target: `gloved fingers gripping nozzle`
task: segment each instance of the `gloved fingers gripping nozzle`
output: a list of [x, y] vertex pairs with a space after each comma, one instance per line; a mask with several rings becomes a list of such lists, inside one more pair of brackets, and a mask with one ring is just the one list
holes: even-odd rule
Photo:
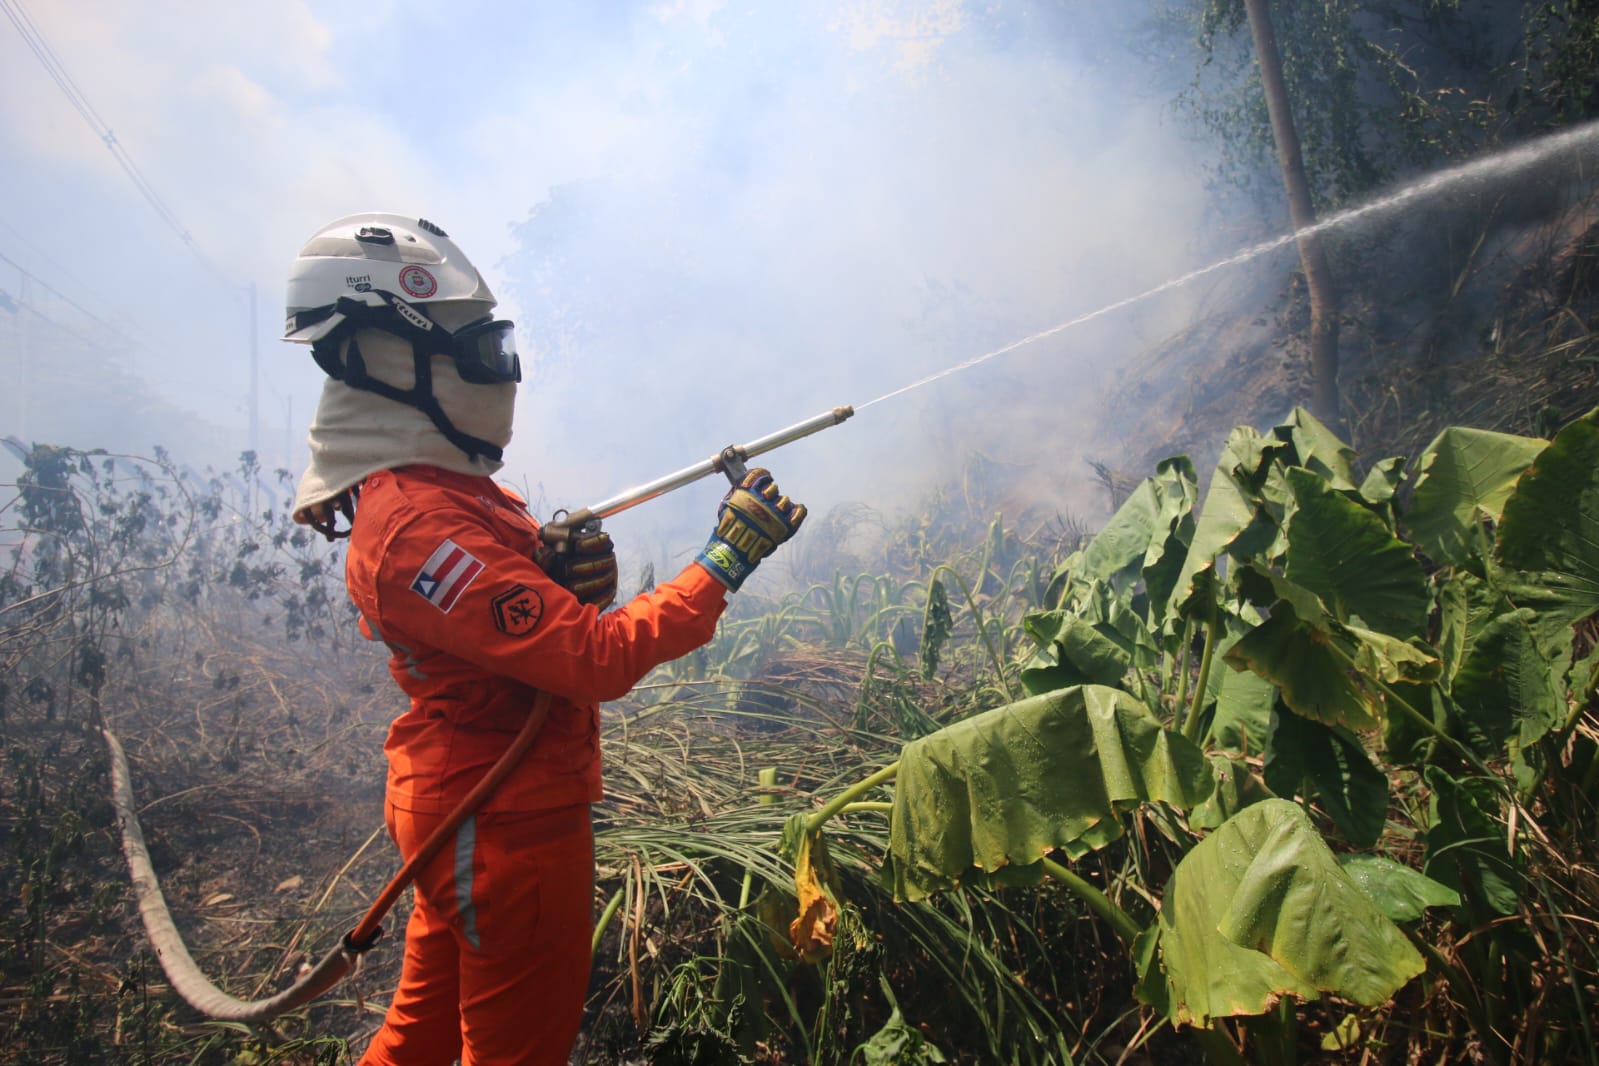
[[558, 548], [544, 547], [537, 553], [536, 560], [550, 578], [573, 594], [582, 603], [594, 606], [602, 612], [615, 601], [618, 583], [618, 571], [614, 544], [609, 534], [602, 530], [598, 518], [579, 526], [571, 528]]
[[[314, 503], [295, 512], [292, 517], [297, 524], [307, 525], [322, 535], [327, 541], [331, 542], [350, 537], [355, 511], [355, 505], [352, 490], [346, 490], [334, 497]], [[338, 515], [344, 515], [347, 525], [343, 528], [338, 528]]]
[[695, 560], [730, 590], [736, 591], [760, 561], [797, 532], [808, 513], [806, 507], [783, 495], [767, 469], [750, 468], [724, 497], [719, 509], [716, 529]]

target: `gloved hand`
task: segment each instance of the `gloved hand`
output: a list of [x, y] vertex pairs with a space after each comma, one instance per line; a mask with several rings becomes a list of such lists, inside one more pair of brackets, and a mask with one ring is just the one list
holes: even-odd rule
[[[355, 511], [354, 501], [351, 490], [345, 490], [334, 497], [314, 503], [293, 513], [292, 518], [298, 524], [307, 525], [323, 535], [328, 542], [350, 537]], [[337, 528], [337, 516], [342, 514], [348, 523], [343, 529]]]
[[737, 486], [725, 495], [719, 509], [717, 528], [695, 561], [730, 589], [736, 591], [758, 563], [800, 528], [808, 509], [782, 495], [768, 470], [752, 467]]
[[617, 591], [618, 573], [614, 545], [608, 533], [598, 530], [591, 532], [573, 530], [565, 553], [544, 550], [539, 552], [536, 559], [549, 577], [574, 594], [581, 603], [594, 605], [602, 612], [614, 601]]

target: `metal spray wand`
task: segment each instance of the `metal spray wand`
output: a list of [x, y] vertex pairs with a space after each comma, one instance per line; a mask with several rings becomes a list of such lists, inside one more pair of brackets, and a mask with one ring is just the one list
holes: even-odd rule
[[745, 462], [755, 457], [845, 421], [854, 414], [854, 407], [845, 405], [838, 407], [743, 445], [730, 445], [711, 458], [631, 489], [600, 502], [567, 514], [560, 512], [548, 523], [541, 527], [541, 538], [559, 551], [563, 549], [574, 532], [597, 529], [599, 521], [716, 473], [725, 473], [730, 483], [737, 485], [746, 473]]

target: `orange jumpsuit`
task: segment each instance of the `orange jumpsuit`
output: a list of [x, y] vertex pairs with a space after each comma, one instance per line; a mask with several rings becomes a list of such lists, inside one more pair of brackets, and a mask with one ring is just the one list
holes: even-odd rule
[[532, 562], [539, 529], [521, 501], [490, 480], [420, 465], [371, 474], [362, 485], [347, 557], [346, 582], [367, 637], [384, 641], [393, 653], [389, 669], [411, 703], [389, 730], [386, 820], [401, 853], [410, 856], [490, 767], [519, 731], [539, 689], [555, 697], [548, 717], [529, 755], [418, 876], [400, 986], [361, 1066], [445, 1066], [459, 1056], [463, 1066], [565, 1063], [582, 1018], [592, 925], [593, 861], [588, 805], [601, 797], [598, 702], [621, 697], [652, 668], [707, 643], [726, 604], [726, 589], [698, 565], [604, 616], [580, 603]]

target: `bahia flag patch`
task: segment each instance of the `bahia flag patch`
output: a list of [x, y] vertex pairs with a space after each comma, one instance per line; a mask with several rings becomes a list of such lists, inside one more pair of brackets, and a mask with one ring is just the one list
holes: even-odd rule
[[484, 569], [484, 564], [450, 539], [445, 539], [431, 555], [411, 583], [411, 589], [443, 612], [449, 612], [461, 594]]

